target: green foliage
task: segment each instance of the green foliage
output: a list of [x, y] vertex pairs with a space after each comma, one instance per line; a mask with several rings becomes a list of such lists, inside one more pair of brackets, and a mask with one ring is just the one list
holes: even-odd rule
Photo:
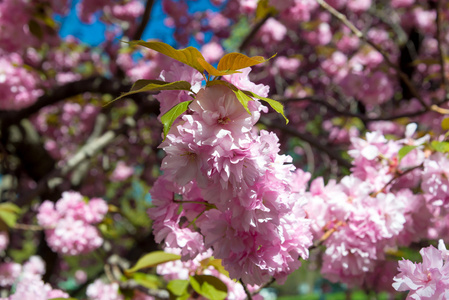
[[123, 97], [142, 92], [151, 91], [174, 90], [183, 90], [190, 91], [191, 86], [190, 83], [185, 81], [167, 82], [156, 80], [138, 80], [131, 88], [130, 92], [124, 93], [113, 101], [123, 98]]
[[253, 97], [257, 98], [266, 102], [271, 106], [274, 110], [282, 115], [286, 121], [286, 123], [287, 125], [289, 121], [287, 118], [284, 113], [284, 109], [283, 105], [279, 102], [275, 100], [269, 98], [263, 97], [260, 96], [248, 91], [244, 91], [245, 94], [250, 95]]
[[229, 274], [227, 270], [222, 266], [222, 262], [221, 259], [216, 259], [212, 257], [210, 258], [208, 258], [202, 261], [201, 262], [202, 267], [205, 269], [210, 266], [214, 267], [217, 271], [226, 276], [229, 277]]
[[226, 298], [227, 294], [227, 287], [221, 280], [216, 277], [209, 275], [195, 275], [190, 277], [190, 283], [193, 289], [199, 294], [209, 299], [214, 300], [222, 300]]
[[0, 204], [0, 230], [6, 231], [9, 228], [14, 227], [17, 221], [18, 215], [21, 211], [21, 209], [13, 203], [6, 202]]
[[161, 117], [161, 121], [164, 127], [164, 138], [165, 138], [171, 128], [172, 125], [176, 119], [188, 109], [188, 107], [193, 100], [182, 102], [173, 107], [166, 113]]
[[133, 45], [139, 45], [153, 50], [170, 57], [180, 62], [190, 66], [197, 70], [201, 73], [204, 73], [204, 67], [199, 63], [198, 58], [204, 58], [199, 50], [193, 47], [188, 47], [184, 49], [180, 50], [175, 49], [169, 45], [162, 42], [150, 41], [152, 42], [137, 41], [133, 41], [128, 44]]
[[441, 125], [442, 129], [448, 131], [449, 129], [449, 117], [447, 117], [443, 119], [441, 123]]
[[262, 63], [266, 62], [275, 56], [275, 55], [268, 59], [263, 58], [265, 57], [259, 56], [249, 57], [243, 54], [239, 53], [229, 53], [222, 57], [219, 62], [217, 66], [217, 70], [220, 71], [237, 70], [256, 65]]
[[417, 146], [409, 145], [404, 145], [398, 152], [398, 158], [399, 162], [409, 153], [416, 148], [417, 148]]
[[[196, 48], [190, 47], [181, 50], [177, 50], [165, 43], [152, 41], [148, 42], [140, 41], [134, 41], [129, 43], [131, 45], [139, 45], [156, 51], [194, 68], [205, 76], [205, 72], [209, 75], [207, 79], [207, 86], [218, 84], [222, 84], [228, 86], [235, 94], [238, 100], [249, 114], [251, 113], [248, 107], [248, 103], [253, 100], [252, 97], [262, 100], [268, 103], [275, 111], [279, 113], [288, 121], [284, 113], [284, 109], [282, 104], [274, 100], [260, 96], [248, 91], [243, 91], [228, 82], [217, 80], [210, 81], [209, 76], [219, 77], [228, 74], [239, 73], [238, 70], [265, 62], [272, 58], [266, 59], [260, 56], [249, 57], [240, 53], [229, 53], [222, 57], [218, 64], [217, 69], [206, 61], [202, 55]], [[182, 90], [191, 91], [191, 84], [185, 81], [168, 82], [156, 80], [137, 80], [134, 84], [129, 92], [123, 94], [114, 101], [132, 94], [149, 91], [176, 90]], [[177, 104], [161, 117], [164, 128], [164, 138], [165, 138], [175, 120], [188, 109], [189, 105], [193, 100]]]
[[152, 274], [148, 274], [137, 272], [132, 274], [132, 278], [140, 285], [149, 289], [157, 289], [161, 287], [162, 285], [160, 278], [160, 277], [157, 276]]
[[240, 90], [236, 88], [231, 90], [235, 93], [235, 94], [238, 100], [243, 106], [248, 113], [251, 114], [250, 109], [249, 111], [248, 105], [249, 101], [252, 101], [253, 99], [247, 95], [247, 94]]
[[191, 283], [187, 280], [172, 280], [167, 284], [167, 288], [170, 293], [175, 297], [171, 297], [178, 300], [184, 299], [188, 299], [190, 295], [189, 291], [188, 293], [188, 288], [190, 284]]
[[446, 142], [432, 141], [431, 144], [432, 147], [435, 151], [445, 153], [449, 152], [449, 142]]
[[181, 257], [178, 255], [170, 253], [167, 253], [163, 251], [156, 251], [147, 254], [140, 258], [135, 265], [131, 268], [125, 271], [126, 274], [130, 274], [142, 269], [147, 268], [153, 267], [158, 265], [164, 263], [171, 261], [179, 260]]

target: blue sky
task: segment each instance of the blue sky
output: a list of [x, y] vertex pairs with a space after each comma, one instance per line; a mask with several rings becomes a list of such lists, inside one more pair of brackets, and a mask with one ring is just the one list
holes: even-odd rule
[[[85, 43], [95, 46], [104, 41], [104, 33], [106, 29], [106, 25], [98, 20], [92, 24], [85, 24], [80, 21], [76, 13], [76, 5], [81, 0], [73, 0], [70, 13], [64, 17], [57, 16], [56, 20], [61, 23], [60, 35], [64, 37], [71, 35], [76, 37]], [[164, 25], [165, 14], [162, 10], [162, 0], [155, 0], [151, 14], [150, 21], [145, 30], [143, 35], [143, 39], [158, 39], [170, 44], [174, 45], [173, 33], [173, 29], [169, 28]], [[209, 9], [216, 11], [219, 9], [212, 5], [209, 0], [189, 0], [189, 11], [195, 11]], [[96, 1], [94, 0], [83, 0], [86, 1]]]

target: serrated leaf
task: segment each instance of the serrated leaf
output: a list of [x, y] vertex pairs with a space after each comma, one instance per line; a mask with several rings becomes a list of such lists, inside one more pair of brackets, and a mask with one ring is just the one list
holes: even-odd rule
[[171, 128], [172, 125], [177, 118], [188, 109], [188, 107], [193, 100], [182, 102], [173, 107], [161, 117], [161, 121], [164, 127], [164, 138], [165, 138]]
[[244, 93], [253, 97], [264, 101], [268, 103], [274, 110], [282, 115], [286, 121], [286, 123], [287, 125], [289, 121], [288, 118], [285, 116], [283, 104], [275, 100], [269, 98], [263, 97], [249, 91], [244, 91]]
[[190, 284], [188, 280], [171, 280], [167, 285], [167, 290], [171, 292], [174, 295], [180, 297], [178, 296], [182, 296], [187, 293], [187, 289], [189, 285]]
[[449, 131], [449, 118], [444, 118], [441, 123], [441, 125], [442, 129], [447, 131], [448, 129]]
[[198, 61], [209, 75], [216, 76], [220, 76], [232, 74], [237, 73], [241, 73], [241, 72], [233, 70], [224, 70], [222, 71], [218, 70], [210, 64], [203, 58], [198, 58]]
[[243, 54], [239, 53], [229, 53], [222, 57], [219, 62], [217, 68], [218, 72], [219, 71], [239, 70], [244, 68], [253, 66], [267, 61], [274, 57], [274, 55], [268, 59], [263, 58], [265, 57], [259, 56], [249, 57]]
[[169, 45], [162, 42], [150, 41], [151, 42], [139, 41], [133, 41], [128, 44], [133, 45], [139, 45], [153, 50], [170, 57], [180, 62], [190, 66], [197, 70], [201, 73], [204, 73], [204, 69], [202, 65], [198, 62], [198, 58], [204, 58], [199, 50], [193, 47], [188, 47], [184, 49], [178, 50], [175, 49]]
[[142, 269], [147, 268], [153, 267], [158, 265], [164, 263], [171, 261], [179, 260], [181, 257], [178, 255], [170, 253], [167, 253], [163, 251], [156, 251], [145, 255], [139, 259], [135, 265], [131, 268], [127, 270], [125, 270], [125, 273], [130, 274]]
[[241, 103], [247, 112], [251, 115], [251, 113], [248, 107], [248, 105], [249, 101], [253, 101], [254, 100], [242, 91], [238, 89], [232, 89], [240, 103]]
[[404, 145], [398, 152], [398, 158], [399, 162], [410, 152], [416, 148], [417, 148], [417, 146], [409, 145]]
[[116, 98], [111, 102], [113, 102], [127, 96], [138, 93], [143, 92], [151, 91], [174, 90], [183, 90], [190, 91], [191, 85], [189, 82], [185, 81], [166, 82], [157, 80], [137, 80], [134, 84], [129, 92], [124, 93], [120, 96]]
[[214, 300], [222, 300], [226, 298], [228, 290], [226, 285], [222, 281], [216, 277], [209, 275], [195, 275], [190, 277], [190, 283], [193, 289], [199, 294], [209, 299]]
[[449, 152], [449, 142], [446, 142], [432, 141], [431, 144], [434, 149], [438, 152], [446, 153]]

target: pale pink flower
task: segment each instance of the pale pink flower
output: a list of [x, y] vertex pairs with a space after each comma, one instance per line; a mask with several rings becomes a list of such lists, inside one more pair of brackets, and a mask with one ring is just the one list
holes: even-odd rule
[[132, 176], [134, 172], [134, 168], [127, 165], [126, 164], [125, 162], [121, 161], [119, 161], [116, 166], [116, 167], [111, 175], [111, 181], [115, 181], [116, 182], [125, 180]]
[[18, 279], [20, 275], [22, 270], [22, 266], [20, 264], [12, 262], [8, 262], [0, 264], [0, 286], [5, 287], [10, 286]]
[[224, 55], [224, 51], [222, 47], [219, 43], [213, 41], [206, 44], [201, 47], [201, 52], [206, 61], [210, 63], [214, 63], [220, 60], [220, 58]]
[[87, 295], [89, 300], [122, 300], [124, 299], [123, 295], [119, 294], [119, 287], [118, 283], [113, 283], [109, 284], [103, 283], [100, 279], [96, 279], [94, 282], [87, 287], [86, 295]]
[[249, 73], [251, 72], [251, 68], [250, 67], [239, 70], [242, 73], [235, 73], [230, 75], [226, 75], [222, 77], [227, 81], [231, 83], [238, 88], [242, 90], [245, 90], [250, 91], [258, 95], [263, 97], [267, 97], [269, 92], [269, 86], [262, 84], [254, 84], [249, 78]]
[[8, 247], [9, 243], [9, 237], [8, 232], [4, 231], [0, 231], [0, 251], [3, 251]]
[[449, 266], [443, 258], [442, 251], [441, 251], [432, 246], [421, 249], [420, 253], [423, 259], [423, 263], [413, 263], [408, 260], [399, 261], [399, 267], [398, 269], [400, 272], [394, 279], [393, 287], [398, 291], [405, 291], [410, 290], [407, 299], [446, 299], [445, 291], [449, 288]]

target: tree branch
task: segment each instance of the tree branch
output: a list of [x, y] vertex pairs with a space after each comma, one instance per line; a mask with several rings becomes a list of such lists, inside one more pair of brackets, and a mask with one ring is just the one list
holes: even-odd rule
[[0, 111], [0, 119], [3, 125], [7, 127], [10, 125], [18, 123], [21, 120], [29, 117], [44, 107], [55, 104], [63, 100], [86, 92], [118, 95], [122, 92], [129, 91], [132, 85], [124, 84], [122, 80], [112, 79], [96, 76], [98, 77], [91, 77], [72, 82], [56, 87], [51, 90], [46, 92], [43, 96], [39, 97], [37, 101], [32, 105], [21, 110], [17, 111]]
[[[426, 109], [422, 109], [415, 112], [405, 113], [396, 115], [386, 116], [373, 117], [369, 117], [363, 114], [355, 113], [345, 110], [341, 110], [337, 108], [322, 98], [314, 96], [298, 98], [281, 98], [273, 97], [278, 101], [284, 103], [299, 102], [308, 101], [313, 104], [317, 104], [323, 106], [327, 108], [331, 111], [337, 114], [342, 116], [355, 117], [365, 122], [382, 121], [389, 121], [402, 118], [419, 116], [429, 111]], [[434, 111], [435, 109], [430, 108]]]
[[152, 9], [154, 2], [154, 0], [147, 0], [146, 7], [145, 5], [145, 10], [143, 14], [141, 22], [135, 33], [132, 38], [134, 40], [140, 40], [147, 25], [149, 21]]
[[429, 110], [430, 108], [424, 101], [418, 92], [408, 76], [395, 64], [391, 61], [388, 55], [381, 47], [374, 43], [365, 36], [354, 24], [349, 21], [345, 15], [339, 12], [332, 7], [323, 0], [316, 0], [322, 8], [326, 10], [339, 20], [351, 30], [357, 37], [373, 47], [377, 51], [382, 54], [386, 62], [390, 67], [394, 69], [410, 90], [413, 95], [421, 104], [425, 109]]
[[256, 34], [269, 18], [273, 16], [271, 13], [267, 13], [266, 16], [257, 23], [255, 25], [247, 35], [238, 48], [239, 52], [240, 52], [244, 51], [253, 39], [254, 38]]
[[447, 84], [447, 82], [445, 74], [445, 62], [443, 49], [442, 44], [441, 36], [442, 18], [441, 14], [442, 10], [442, 5], [441, 0], [437, 0], [437, 6], [436, 11], [437, 15], [436, 24], [437, 26], [436, 37], [438, 48], [439, 57], [440, 65], [440, 70], [442, 83], [445, 94], [443, 99], [445, 102], [448, 98], [449, 92], [449, 87]]

